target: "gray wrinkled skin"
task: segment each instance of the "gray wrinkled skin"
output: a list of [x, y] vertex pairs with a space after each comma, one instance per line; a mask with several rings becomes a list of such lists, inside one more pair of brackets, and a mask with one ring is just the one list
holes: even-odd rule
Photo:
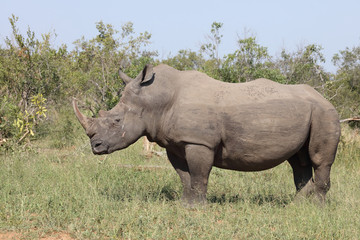
[[182, 199], [189, 204], [205, 202], [209, 174], [213, 166], [221, 168], [242, 171], [260, 171], [274, 167], [285, 161], [289, 162], [293, 170], [297, 196], [305, 196], [314, 195], [322, 203], [325, 199], [325, 195], [330, 187], [330, 170], [334, 161], [340, 134], [340, 129], [338, 115], [334, 107], [312, 88], [306, 85], [283, 85], [264, 79], [259, 79], [246, 83], [226, 83], [215, 80], [202, 73], [195, 71], [178, 71], [166, 65], [153, 66], [147, 65], [137, 78], [131, 79], [120, 71], [120, 77], [127, 83], [119, 103], [109, 111], [101, 111], [99, 118], [89, 118], [81, 114], [74, 100], [73, 104], [75, 113], [90, 139], [92, 148], [94, 154], [108, 154], [127, 147], [143, 136], [165, 148], [170, 161], [180, 177], [184, 190]]

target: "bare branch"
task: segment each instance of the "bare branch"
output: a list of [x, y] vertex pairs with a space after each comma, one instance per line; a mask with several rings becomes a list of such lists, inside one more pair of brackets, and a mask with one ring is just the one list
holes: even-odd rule
[[360, 121], [360, 117], [351, 117], [353, 118], [348, 118], [340, 120], [340, 123], [354, 121]]
[[101, 93], [103, 103], [105, 100], [105, 94], [104, 89], [100, 87], [100, 86], [96, 81], [92, 80], [90, 80], [97, 88], [100, 93]]
[[329, 101], [333, 99], [333, 98], [337, 96], [338, 92], [338, 90], [342, 88], [343, 84], [343, 82], [336, 90], [335, 94], [330, 98], [328, 99]]
[[31, 131], [27, 130], [22, 137], [18, 140], [17, 144], [18, 144], [24, 140], [25, 138], [30, 132]]

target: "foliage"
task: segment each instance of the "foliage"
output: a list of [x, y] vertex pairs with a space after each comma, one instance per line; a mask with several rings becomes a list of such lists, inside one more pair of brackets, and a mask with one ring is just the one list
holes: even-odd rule
[[6, 48], [0, 50], [0, 89], [1, 101], [0, 118], [1, 124], [0, 133], [1, 149], [7, 149], [9, 145], [23, 143], [23, 141], [34, 135], [36, 126], [41, 120], [46, 118], [46, 99], [53, 101], [59, 100], [62, 96], [65, 84], [60, 81], [61, 70], [64, 65], [67, 51], [65, 46], [61, 47], [57, 50], [50, 47], [50, 34], [44, 34], [41, 41], [35, 38], [35, 33], [28, 28], [26, 36], [22, 35], [16, 26], [18, 18], [13, 15], [9, 20], [12, 28], [13, 38], [5, 38]]
[[286, 83], [291, 84], [308, 84], [312, 86], [320, 86], [326, 83], [329, 79], [329, 74], [326, 73], [320, 65], [320, 64], [326, 62], [322, 53], [322, 47], [315, 44], [311, 44], [304, 47], [299, 48], [297, 52], [289, 53], [284, 49], [282, 50], [280, 59], [278, 60], [276, 64], [280, 71], [284, 74]]
[[18, 106], [14, 105], [8, 98], [7, 96], [2, 96], [0, 99], [0, 140], [4, 139], [5, 138], [11, 137], [13, 132], [15, 131], [14, 128], [13, 123], [15, 119], [16, 121], [16, 116], [19, 110]]
[[46, 98], [55, 99], [60, 97], [62, 84], [60, 81], [60, 73], [63, 60], [66, 56], [67, 51], [65, 46], [61, 47], [57, 50], [51, 48], [50, 43], [51, 34], [46, 34], [42, 35], [42, 42], [35, 38], [35, 33], [28, 28], [26, 36], [23, 36], [16, 27], [17, 17], [13, 16], [9, 19], [13, 32], [14, 42], [6, 37], [6, 49], [1, 49], [0, 62], [0, 82], [1, 86], [0, 91], [1, 95], [5, 95], [19, 106], [22, 110], [26, 110], [31, 101], [31, 97], [39, 93], [43, 94]]
[[221, 34], [220, 35], [220, 31], [223, 25], [223, 23], [217, 22], [213, 22], [211, 26], [211, 35], [207, 35], [208, 42], [202, 45], [200, 49], [200, 51], [206, 53], [209, 57], [213, 59], [218, 59], [216, 60], [220, 61], [219, 56], [219, 46], [221, 42], [221, 38], [224, 36]]
[[[0, 121], [0, 146], [12, 138], [14, 143], [21, 143], [25, 138], [34, 134], [34, 127], [39, 121], [38, 116], [45, 115], [46, 106], [38, 100], [47, 98], [47, 102], [56, 105], [69, 104], [69, 97], [78, 97], [88, 104], [86, 108], [90, 109], [94, 116], [100, 108], [110, 109], [118, 102], [123, 85], [119, 78], [117, 73], [120, 66], [126, 67], [126, 72], [132, 76], [138, 73], [146, 63], [154, 62], [153, 57], [158, 54], [153, 51], [146, 51], [145, 47], [150, 43], [151, 34], [147, 32], [135, 34], [133, 24], [129, 22], [123, 25], [120, 34], [110, 25], [99, 21], [96, 25], [99, 34], [94, 38], [88, 41], [83, 38], [75, 42], [74, 50], [68, 51], [67, 46], [63, 45], [56, 49], [51, 46], [51, 33], [42, 35], [42, 40], [37, 39], [34, 32], [28, 28], [26, 35], [21, 34], [17, 26], [18, 18], [13, 15], [9, 20], [12, 30], [12, 37], [5, 40], [5, 48], [0, 46], [0, 94], [1, 98]], [[38, 96], [37, 100], [32, 101], [33, 96]], [[34, 105], [39, 108], [33, 113]]]
[[[31, 97], [31, 104], [24, 110], [12, 105], [10, 101], [9, 102], [5, 95], [2, 100], [2, 105], [0, 115], [0, 125], [1, 129], [0, 134], [0, 143], [1, 147], [0, 149], [5, 150], [11, 148], [14, 143], [17, 144], [23, 143], [25, 139], [29, 140], [29, 138], [35, 135], [35, 130], [37, 125], [46, 118], [47, 109], [45, 105], [46, 101], [42, 94], [38, 94], [35, 96]], [[11, 121], [13, 123], [10, 125]], [[10, 138], [10, 141], [7, 140]]]
[[75, 42], [75, 50], [71, 52], [74, 64], [73, 70], [81, 79], [79, 87], [89, 100], [94, 106], [88, 106], [93, 112], [97, 112], [100, 108], [111, 109], [118, 102], [123, 85], [119, 78], [117, 73], [121, 65], [126, 66], [134, 66], [137, 71], [140, 65], [146, 65], [141, 62], [148, 63], [158, 53], [146, 51], [141, 49], [150, 43], [151, 34], [147, 32], [141, 33], [137, 36], [134, 31], [133, 24], [129, 22], [122, 26], [122, 31], [119, 37], [117, 36], [118, 32], [111, 24], [105, 24], [101, 21], [95, 24], [99, 34], [94, 38], [88, 41], [82, 38]]
[[220, 79], [219, 70], [220, 69], [222, 64], [221, 60], [219, 56], [219, 49], [221, 41], [221, 40], [223, 36], [220, 32], [223, 25], [223, 23], [217, 22], [213, 22], [211, 26], [211, 34], [207, 36], [207, 43], [203, 44], [200, 48], [200, 53], [205, 53], [210, 59], [204, 63], [204, 72], [208, 74], [210, 76], [215, 78], [216, 79]]
[[334, 56], [333, 59], [333, 63], [339, 68], [335, 76], [335, 80], [329, 88], [330, 93], [332, 96], [332, 101], [337, 108], [343, 116], [347, 117], [354, 116], [360, 116], [360, 45], [351, 49], [347, 48]]
[[45, 106], [46, 99], [42, 97], [42, 93], [37, 95], [31, 98], [31, 109], [29, 113], [28, 110], [24, 110], [24, 112], [19, 112], [16, 119], [14, 121], [13, 125], [16, 129], [16, 133], [15, 137], [19, 139], [18, 142], [19, 143], [29, 135], [34, 136], [34, 129], [35, 127], [41, 119], [46, 118], [46, 114], [45, 113], [47, 110]]
[[[360, 115], [359, 105], [360, 99], [359, 75], [360, 71], [360, 47], [347, 48], [334, 56], [333, 62], [337, 67], [337, 74], [331, 74], [325, 71], [322, 65], [325, 61], [322, 51], [322, 47], [316, 44], [311, 44], [301, 47], [297, 51], [291, 52], [283, 49], [280, 56], [275, 58], [269, 54], [267, 47], [261, 45], [255, 36], [241, 37], [237, 40], [238, 46], [234, 51], [223, 56], [219, 56], [223, 36], [222, 31], [223, 23], [213, 22], [204, 42], [196, 52], [190, 49], [181, 50], [174, 56], [169, 56], [165, 59], [156, 59], [157, 52], [149, 49], [151, 37], [150, 32], [136, 33], [132, 22], [124, 23], [118, 31], [113, 25], [105, 23], [101, 21], [96, 23], [97, 35], [88, 40], [83, 37], [75, 41], [70, 51], [66, 45], [55, 47], [51, 44], [54, 33], [43, 34], [39, 40], [29, 26], [26, 33], [22, 34], [17, 27], [18, 18], [13, 15], [9, 19], [12, 30], [12, 36], [5, 39], [5, 46], [0, 45], [0, 146], [12, 138], [16, 144], [26, 132], [35, 134], [33, 122], [40, 123], [33, 111], [35, 106], [31, 99], [36, 95], [48, 100], [42, 104], [44, 108], [51, 104], [55, 109], [60, 106], [69, 105], [71, 97], [76, 97], [83, 103], [81, 107], [91, 111], [94, 117], [101, 108], [107, 110], [116, 105], [121, 95], [124, 86], [118, 75], [118, 71], [120, 67], [131, 77], [135, 77], [147, 63], [157, 64], [165, 63], [180, 70], [197, 70], [203, 72], [216, 79], [232, 83], [251, 81], [258, 78], [267, 78], [284, 84], [310, 84], [335, 105], [342, 118]], [[65, 120], [59, 124], [64, 124], [67, 129]]]
[[52, 142], [52, 147], [59, 148], [63, 148], [73, 146], [75, 143], [76, 136], [75, 133], [76, 120], [70, 116], [71, 112], [64, 110], [59, 111], [59, 116], [55, 119], [53, 119], [53, 129], [51, 129], [51, 138], [50, 142]]
[[285, 77], [281, 73], [279, 70], [274, 68], [274, 65], [268, 52], [267, 48], [262, 46], [258, 44], [255, 37], [247, 37], [249, 38], [239, 39], [238, 42], [239, 49], [232, 54], [227, 55], [221, 70], [223, 78], [222, 79], [227, 82], [247, 82], [259, 78], [269, 78], [275, 81], [280, 82], [284, 82]]
[[161, 62], [182, 71], [189, 70], [201, 70], [203, 66], [205, 61], [202, 55], [190, 50], [180, 50], [177, 55], [173, 57], [169, 57]]

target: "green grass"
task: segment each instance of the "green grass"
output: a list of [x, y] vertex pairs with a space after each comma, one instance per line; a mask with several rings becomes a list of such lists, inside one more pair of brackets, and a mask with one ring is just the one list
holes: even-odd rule
[[[0, 232], [13, 231], [20, 232], [25, 238], [33, 239], [41, 233], [54, 232], [67, 232], [77, 239], [360, 239], [360, 147], [357, 142], [346, 140], [340, 145], [338, 155], [332, 171], [332, 186], [325, 207], [320, 207], [307, 200], [296, 204], [292, 202], [295, 190], [290, 166], [286, 163], [268, 171], [249, 173], [213, 169], [210, 179], [206, 206], [193, 209], [185, 208], [180, 201], [182, 188], [178, 177], [166, 158], [157, 156], [147, 159], [141, 153], [141, 141], [128, 149], [105, 156], [93, 156], [88, 142], [84, 134], [76, 139], [74, 146], [57, 149], [48, 139], [35, 143], [32, 151], [23, 151], [6, 155], [0, 155]], [[129, 165], [146, 167], [129, 167]], [[158, 169], [152, 166], [163, 166]]]

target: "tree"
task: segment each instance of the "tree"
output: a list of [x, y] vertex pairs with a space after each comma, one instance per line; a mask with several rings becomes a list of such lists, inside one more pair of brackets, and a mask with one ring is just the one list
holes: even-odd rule
[[200, 70], [201, 70], [210, 76], [216, 79], [222, 80], [221, 78], [220, 69], [222, 65], [222, 59], [220, 59], [219, 54], [219, 47], [221, 43], [221, 40], [223, 36], [220, 32], [221, 32], [221, 28], [223, 27], [223, 23], [217, 22], [213, 22], [211, 26], [210, 34], [206, 36], [206, 43], [202, 44], [200, 48], [200, 53], [201, 55], [205, 54], [208, 58], [204, 61], [202, 66]]
[[46, 117], [46, 105], [47, 101], [55, 101], [61, 97], [63, 86], [61, 79], [61, 70], [64, 65], [64, 61], [67, 57], [66, 45], [56, 50], [51, 47], [50, 43], [51, 33], [42, 35], [42, 40], [37, 39], [34, 32], [29, 27], [25, 36], [21, 34], [16, 25], [18, 18], [13, 15], [9, 19], [12, 30], [12, 38], [7, 37], [5, 41], [6, 47], [0, 50], [0, 134], [0, 138], [14, 138], [18, 144], [29, 136], [34, 135], [35, 127], [40, 121]]
[[360, 95], [360, 77], [359, 79], [360, 73], [360, 48], [359, 46], [351, 49], [347, 48], [345, 50], [341, 51], [340, 50], [340, 54], [335, 54], [332, 60], [333, 60], [334, 66], [335, 64], [338, 68], [337, 75], [337, 79], [340, 80], [345, 80], [351, 90], [356, 92]]
[[73, 70], [79, 77], [76, 82], [78, 83], [77, 88], [87, 95], [89, 108], [95, 113], [101, 108], [111, 109], [118, 102], [123, 86], [118, 76], [118, 71], [121, 66], [131, 66], [126, 68], [127, 73], [131, 76], [138, 73], [139, 64], [142, 67], [147, 63], [151, 62], [153, 57], [158, 53], [143, 50], [143, 47], [147, 46], [150, 42], [151, 35], [148, 32], [140, 33], [137, 37], [134, 31], [133, 24], [129, 22], [123, 25], [119, 37], [118, 32], [111, 24], [105, 24], [101, 21], [95, 24], [99, 34], [94, 38], [88, 41], [83, 38], [75, 42], [75, 49], [72, 53], [75, 63]]
[[168, 59], [162, 61], [162, 63], [167, 64], [177, 69], [182, 71], [187, 70], [201, 70], [203, 67], [205, 61], [202, 56], [202, 55], [190, 50], [180, 50], [177, 55], [173, 57], [169, 57]]
[[360, 45], [351, 49], [347, 48], [339, 53], [334, 55], [332, 60], [334, 64], [338, 69], [336, 73], [334, 81], [328, 83], [326, 90], [326, 94], [331, 97], [330, 99], [337, 108], [342, 118], [357, 116], [360, 116]]
[[284, 77], [278, 69], [276, 69], [268, 52], [267, 48], [262, 46], [258, 44], [255, 37], [250, 37], [246, 38], [240, 38], [238, 41], [238, 49], [232, 54], [228, 54], [225, 58], [221, 71], [221, 80], [228, 82], [247, 82], [259, 78], [268, 78], [275, 81], [280, 82], [284, 82]]
[[200, 49], [200, 53], [205, 53], [211, 59], [215, 60], [215, 63], [218, 68], [220, 67], [221, 61], [219, 57], [219, 46], [221, 42], [223, 35], [219, 33], [223, 25], [223, 23], [217, 22], [213, 22], [211, 26], [211, 34], [206, 37], [207, 39], [207, 43], [203, 44]]
[[329, 74], [326, 73], [323, 68], [320, 64], [325, 62], [325, 59], [322, 53], [322, 47], [315, 44], [311, 44], [304, 47], [300, 47], [296, 52], [291, 53], [287, 53], [285, 49], [282, 50], [280, 59], [275, 62], [277, 68], [279, 68], [282, 73], [286, 78], [286, 83], [291, 84], [308, 84], [315, 87], [320, 87], [324, 84], [329, 80]]
[[13, 15], [9, 20], [12, 28], [14, 41], [7, 37], [5, 41], [7, 48], [1, 51], [0, 68], [0, 82], [3, 87], [0, 90], [2, 96], [6, 96], [14, 101], [18, 101], [17, 104], [23, 111], [27, 109], [28, 104], [30, 103], [31, 97], [40, 93], [47, 97], [51, 96], [53, 100], [61, 94], [60, 73], [63, 58], [67, 55], [66, 46], [62, 46], [58, 50], [51, 48], [50, 43], [51, 33], [42, 35], [42, 41], [36, 39], [35, 34], [29, 27], [25, 37], [19, 31], [16, 25], [18, 18]]

